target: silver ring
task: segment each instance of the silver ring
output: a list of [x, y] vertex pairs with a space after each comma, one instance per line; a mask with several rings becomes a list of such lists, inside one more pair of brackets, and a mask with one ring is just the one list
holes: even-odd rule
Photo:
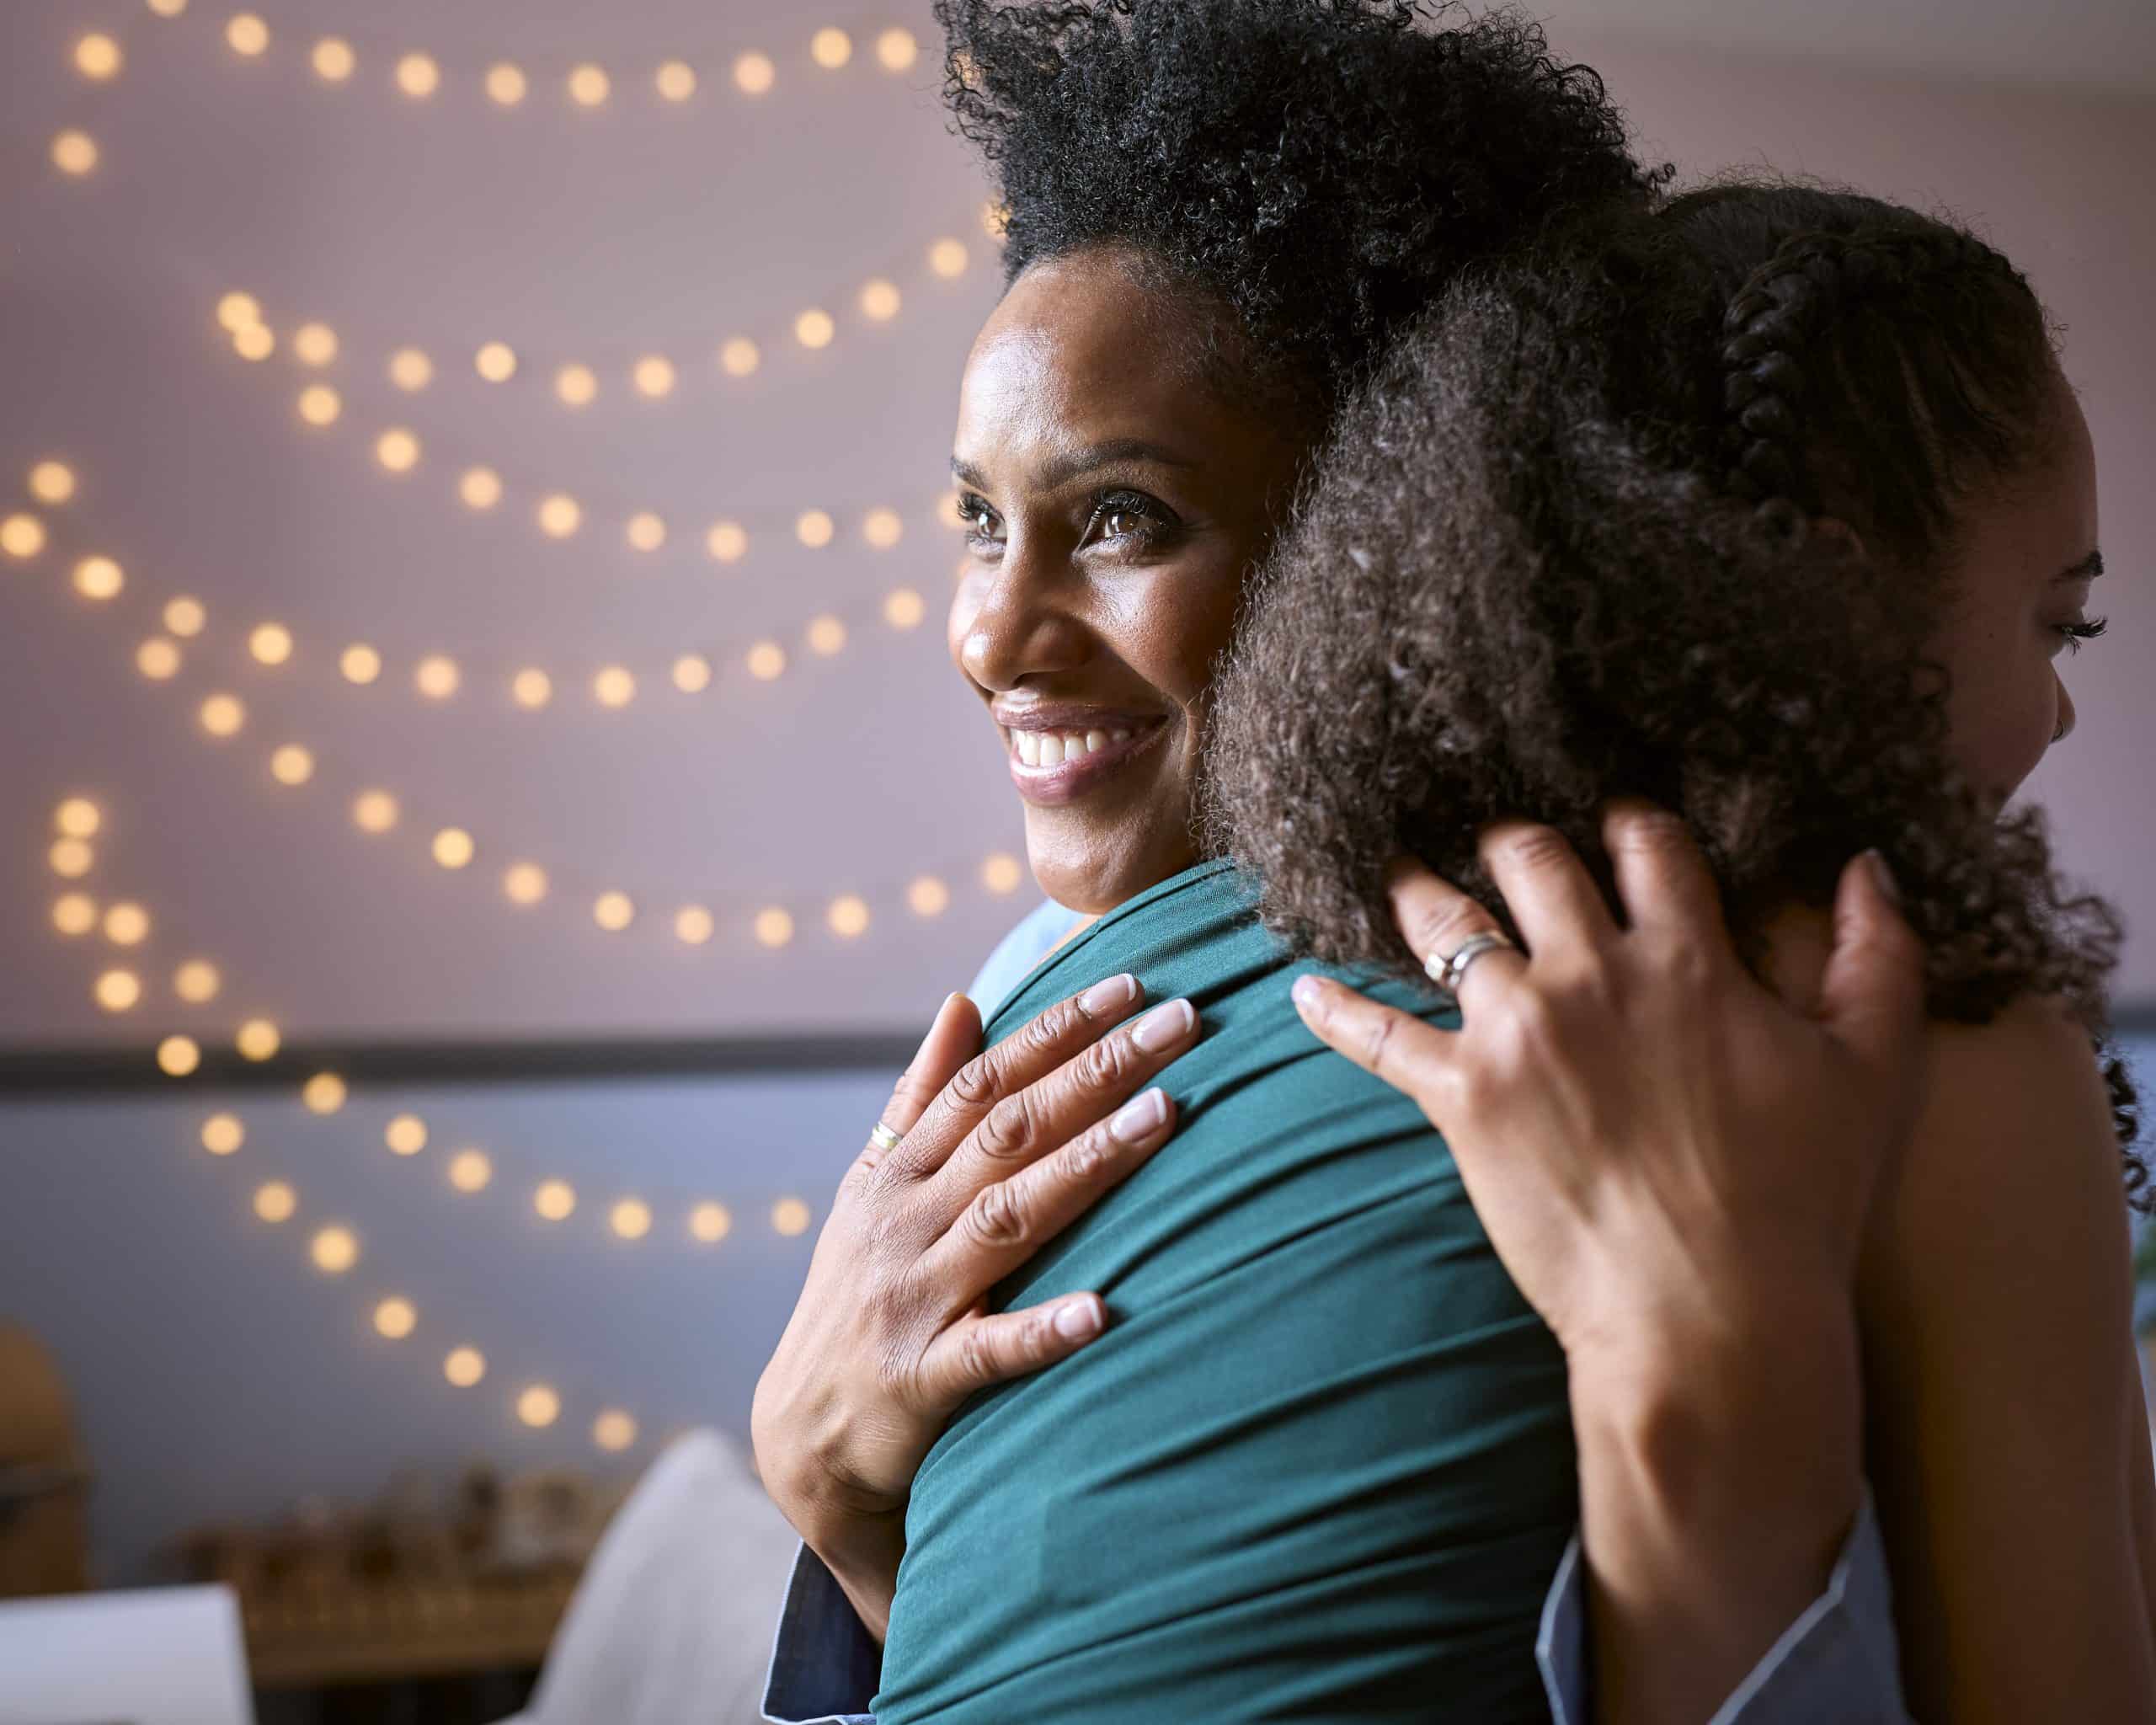
[[1476, 960], [1492, 950], [1518, 951], [1515, 943], [1499, 932], [1483, 932], [1470, 937], [1450, 956], [1433, 953], [1424, 964], [1425, 972], [1444, 993], [1456, 996], [1468, 969]]
[[894, 1131], [887, 1124], [879, 1121], [871, 1131], [870, 1141], [881, 1151], [888, 1152], [896, 1148], [901, 1141], [901, 1135]]

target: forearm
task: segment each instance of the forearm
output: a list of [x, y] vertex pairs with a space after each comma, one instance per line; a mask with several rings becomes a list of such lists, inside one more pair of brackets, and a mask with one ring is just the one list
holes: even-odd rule
[[1597, 1725], [1703, 1725], [1826, 1585], [1861, 1499], [1861, 1393], [1854, 1320], [1844, 1300], [1783, 1312], [1775, 1322], [1733, 1325], [1718, 1313], [1707, 1337], [1685, 1323], [1646, 1325], [1641, 1346], [1576, 1364], [1572, 1374]]

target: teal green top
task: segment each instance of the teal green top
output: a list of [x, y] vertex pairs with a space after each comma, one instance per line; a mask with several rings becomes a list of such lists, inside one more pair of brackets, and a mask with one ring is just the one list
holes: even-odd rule
[[[1302, 971], [1254, 921], [1242, 880], [1221, 863], [1193, 868], [1118, 908], [1042, 964], [994, 1017], [991, 1042], [1088, 983], [1129, 969], [1153, 1001], [1188, 996], [1205, 1034], [1161, 1081], [1181, 1109], [1177, 1132], [1150, 1163], [996, 1293], [998, 1307], [1093, 1288], [1108, 1302], [1111, 1327], [1070, 1361], [971, 1401], [926, 1459], [914, 1487], [875, 1711], [879, 1723], [1055, 1722], [1459, 1721], [1486, 1725], [1548, 1717], [1533, 1651], [1540, 1609], [1576, 1522], [1576, 1477], [1561, 1352], [1505, 1274], [1479, 1226], [1443, 1142], [1411, 1101], [1315, 1041], [1294, 1013], [1289, 987]], [[1385, 982], [1375, 995], [1449, 1023], [1428, 993]]]

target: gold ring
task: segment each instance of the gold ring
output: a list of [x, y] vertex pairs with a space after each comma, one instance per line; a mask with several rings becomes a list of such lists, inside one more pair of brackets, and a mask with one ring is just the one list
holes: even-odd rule
[[879, 1121], [870, 1133], [871, 1142], [885, 1153], [897, 1147], [901, 1141], [901, 1135], [893, 1130], [889, 1125]]

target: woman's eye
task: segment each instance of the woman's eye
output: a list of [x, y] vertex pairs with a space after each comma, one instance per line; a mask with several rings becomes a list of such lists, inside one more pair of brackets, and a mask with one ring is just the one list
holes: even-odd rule
[[976, 540], [995, 540], [997, 537], [998, 521], [995, 511], [982, 498], [967, 493], [959, 496], [957, 509], [960, 521], [969, 537]]
[[2069, 653], [2078, 652], [2083, 644], [2101, 638], [2107, 631], [2107, 620], [2103, 618], [2077, 619], [2056, 626], [2061, 645]]
[[1169, 530], [1170, 522], [1165, 510], [1135, 495], [1101, 499], [1094, 507], [1091, 524], [1099, 543], [1123, 542], [1143, 546], [1158, 540]]

